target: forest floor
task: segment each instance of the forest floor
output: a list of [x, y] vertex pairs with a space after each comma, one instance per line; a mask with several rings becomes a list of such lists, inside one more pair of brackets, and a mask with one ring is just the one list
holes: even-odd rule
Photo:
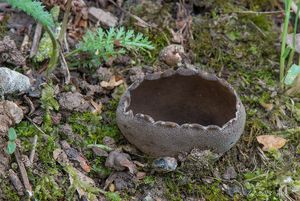
[[[300, 119], [300, 107], [299, 96], [291, 97], [285, 95], [279, 87], [279, 69], [281, 25], [284, 17], [284, 7], [278, 0], [214, 0], [189, 2], [160, 0], [137, 0], [119, 1], [122, 11], [109, 1], [98, 1], [97, 3], [86, 1], [86, 7], [96, 6], [103, 9], [116, 17], [120, 26], [140, 32], [149, 37], [156, 49], [145, 53], [133, 52], [110, 61], [106, 61], [99, 65], [92, 65], [85, 55], [67, 57], [67, 61], [72, 79], [68, 84], [64, 84], [64, 75], [60, 67], [55, 70], [51, 78], [44, 79], [47, 60], [39, 62], [29, 56], [31, 46], [24, 44], [24, 37], [30, 45], [36, 29], [36, 23], [26, 14], [8, 9], [1, 13], [0, 40], [9, 35], [26, 59], [26, 64], [21, 67], [16, 62], [2, 59], [2, 64], [35, 79], [36, 90], [28, 94], [19, 94], [5, 95], [5, 99], [15, 102], [23, 111], [25, 115], [22, 121], [14, 126], [17, 134], [17, 145], [18, 153], [0, 160], [8, 162], [0, 168], [0, 199], [9, 201], [26, 200], [25, 191], [32, 190], [34, 200], [46, 201], [71, 200], [106, 200], [183, 201], [258, 200], [300, 200], [300, 130], [298, 126]], [[246, 109], [247, 117], [245, 130], [237, 144], [216, 161], [208, 155], [201, 161], [192, 161], [179, 162], [176, 170], [166, 173], [156, 172], [151, 165], [154, 159], [140, 152], [123, 137], [116, 124], [116, 109], [121, 95], [132, 82], [146, 74], [165, 70], [170, 67], [159, 58], [160, 51], [165, 47], [175, 43], [180, 44], [184, 47], [183, 62], [198, 69], [213, 73], [228, 81], [238, 93]], [[132, 175], [129, 170], [119, 171], [104, 166], [108, 152], [91, 145], [99, 144], [119, 149], [130, 156], [138, 173]], [[88, 18], [75, 23], [78, 13], [73, 13], [69, 23], [67, 40], [71, 50], [79, 42], [85, 29], [97, 26]], [[283, 147], [266, 151], [256, 138], [261, 135], [269, 135], [281, 137], [287, 140]], [[19, 153], [25, 166], [29, 183], [25, 186], [17, 159]], [[48, 10], [55, 5], [55, 1], [45, 1]], [[35, 149], [35, 153], [30, 160], [31, 151]]]

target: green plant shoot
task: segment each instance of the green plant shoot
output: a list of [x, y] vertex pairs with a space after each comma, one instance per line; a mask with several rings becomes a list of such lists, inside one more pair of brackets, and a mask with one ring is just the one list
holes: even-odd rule
[[9, 140], [7, 146], [7, 151], [9, 154], [13, 154], [14, 153], [16, 148], [16, 144], [15, 142], [17, 138], [17, 136], [16, 132], [14, 128], [9, 128], [8, 135]]
[[105, 31], [101, 28], [98, 28], [96, 32], [89, 31], [83, 36], [83, 41], [79, 43], [78, 47], [75, 51], [66, 56], [81, 52], [85, 52], [91, 55], [93, 59], [99, 62], [102, 58], [106, 61], [110, 59], [120, 55], [125, 54], [127, 50], [130, 51], [145, 50], [143, 51], [155, 49], [154, 47], [147, 37], [140, 33], [135, 34], [133, 30], [125, 31], [124, 27], [118, 28], [120, 29], [111, 28], [107, 31]]

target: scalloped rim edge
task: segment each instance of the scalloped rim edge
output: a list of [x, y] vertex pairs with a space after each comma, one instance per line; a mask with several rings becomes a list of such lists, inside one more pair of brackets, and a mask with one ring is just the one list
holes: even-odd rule
[[[223, 130], [237, 120], [240, 112], [241, 102], [236, 92], [230, 84], [222, 78], [218, 78], [216, 75], [208, 73], [204, 71], [187, 69], [180, 68], [176, 70], [170, 69], [166, 71], [162, 72], [145, 75], [142, 79], [138, 80], [130, 85], [125, 93], [121, 99], [124, 104], [119, 104], [122, 106], [121, 110], [125, 116], [129, 116], [129, 117], [143, 120], [152, 124], [166, 127], [171, 128], [192, 128], [204, 130]], [[200, 124], [194, 123], [186, 123], [179, 125], [178, 123], [169, 121], [162, 121], [160, 120], [156, 121], [149, 115], [138, 113], [134, 115], [132, 110], [127, 110], [130, 105], [131, 99], [130, 91], [132, 91], [138, 87], [144, 80], [155, 80], [166, 77], [169, 77], [176, 74], [186, 76], [190, 76], [195, 75], [199, 76], [204, 79], [218, 82], [229, 89], [231, 93], [235, 95], [236, 101], [236, 108], [235, 117], [226, 122], [222, 127], [215, 125], [210, 125], [204, 126]]]

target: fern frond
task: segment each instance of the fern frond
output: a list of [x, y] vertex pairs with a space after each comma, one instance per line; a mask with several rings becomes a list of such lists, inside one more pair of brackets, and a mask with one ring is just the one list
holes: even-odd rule
[[82, 41], [80, 42], [78, 47], [80, 51], [87, 52], [98, 57], [102, 58], [107, 61], [110, 57], [114, 57], [118, 55], [124, 54], [127, 52], [124, 50], [151, 50], [155, 48], [148, 39], [142, 33], [135, 34], [133, 30], [125, 31], [124, 26], [118, 29], [112, 28], [105, 32], [101, 27], [95, 32], [88, 31], [84, 36]]
[[42, 24], [42, 25], [50, 27], [54, 27], [54, 24], [53, 19], [50, 13], [44, 10], [44, 7], [41, 2], [32, 0], [6, 0], [6, 2], [10, 4], [13, 7], [19, 9], [23, 11], [34, 18], [36, 20]]

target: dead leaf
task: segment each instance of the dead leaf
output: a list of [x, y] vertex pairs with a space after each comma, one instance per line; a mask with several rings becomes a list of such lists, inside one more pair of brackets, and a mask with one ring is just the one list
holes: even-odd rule
[[105, 165], [106, 167], [113, 168], [118, 171], [122, 171], [128, 168], [130, 173], [135, 174], [133, 173], [137, 172], [136, 167], [136, 165], [132, 162], [130, 157], [128, 154], [117, 151], [114, 151], [110, 152], [108, 157], [107, 158]]
[[88, 164], [88, 161], [84, 158], [82, 154], [75, 149], [70, 146], [66, 141], [61, 141], [61, 143], [62, 147], [69, 159], [77, 161], [80, 165], [82, 169], [86, 172], [90, 172], [91, 168]]
[[108, 153], [104, 150], [98, 147], [94, 146], [95, 147], [92, 147], [93, 152], [98, 156], [103, 157], [101, 156], [106, 157], [108, 156]]
[[271, 111], [273, 109], [274, 105], [271, 103], [267, 103], [261, 102], [260, 105], [267, 111]]
[[96, 201], [97, 199], [95, 195], [99, 190], [96, 186], [94, 180], [84, 174], [80, 171], [73, 167], [73, 166], [64, 150], [59, 148], [53, 151], [53, 157], [60, 165], [64, 167], [65, 171], [69, 174], [69, 178], [71, 186], [75, 187], [76, 190], [80, 198], [88, 198], [88, 200], [92, 201]]
[[136, 177], [138, 180], [141, 180], [145, 178], [146, 174], [145, 172], [137, 172]]
[[257, 136], [257, 140], [259, 143], [264, 145], [264, 147], [262, 149], [265, 151], [267, 151], [271, 149], [276, 149], [276, 150], [281, 148], [286, 144], [287, 140], [281, 137], [272, 135], [260, 135], [262, 136]]
[[101, 114], [102, 110], [102, 106], [103, 106], [101, 102], [99, 104], [92, 100], [90, 102], [93, 107], [95, 108], [92, 112], [94, 113]]
[[109, 90], [113, 89], [118, 86], [122, 84], [124, 82], [122, 78], [120, 77], [112, 76], [110, 80], [107, 82], [108, 81], [103, 81], [100, 83], [101, 87], [102, 87]]
[[110, 192], [114, 192], [115, 190], [115, 186], [112, 182], [109, 186], [109, 190]]
[[[95, 192], [99, 190], [94, 186], [96, 186], [94, 180], [87, 176], [83, 174], [83, 173], [76, 169], [72, 166], [68, 165], [67, 167], [66, 165], [66, 170], [68, 173], [71, 186], [75, 184], [75, 187], [78, 194], [80, 198], [88, 198], [88, 200], [92, 201], [96, 201], [97, 199], [97, 197], [93, 194], [92, 194], [87, 191], [93, 191]], [[78, 183], [80, 182], [81, 184], [79, 185]]]

